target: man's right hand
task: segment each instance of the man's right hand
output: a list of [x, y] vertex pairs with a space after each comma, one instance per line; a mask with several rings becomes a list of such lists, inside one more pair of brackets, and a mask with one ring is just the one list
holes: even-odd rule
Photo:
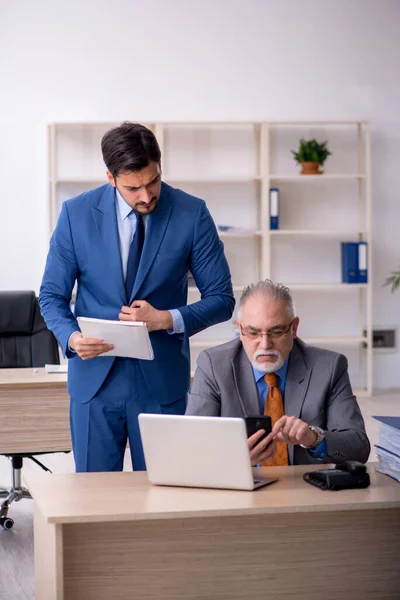
[[113, 349], [113, 345], [105, 343], [104, 344], [104, 340], [96, 338], [84, 338], [81, 332], [76, 332], [71, 335], [69, 341], [69, 345], [71, 349], [75, 351], [82, 360], [88, 360], [104, 353]]
[[271, 460], [274, 456], [277, 449], [277, 445], [272, 433], [271, 433], [264, 439], [260, 442], [257, 441], [265, 434], [265, 430], [261, 429], [248, 438], [248, 445], [250, 453], [250, 457], [252, 466]]

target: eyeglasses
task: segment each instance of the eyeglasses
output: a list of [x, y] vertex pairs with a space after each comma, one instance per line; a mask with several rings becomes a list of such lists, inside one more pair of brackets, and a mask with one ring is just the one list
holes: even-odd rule
[[242, 335], [249, 338], [253, 341], [260, 341], [264, 335], [271, 339], [276, 339], [281, 337], [289, 332], [295, 319], [293, 319], [289, 325], [285, 327], [275, 327], [265, 332], [258, 330], [251, 329], [247, 328], [243, 328], [240, 324], [240, 330]]

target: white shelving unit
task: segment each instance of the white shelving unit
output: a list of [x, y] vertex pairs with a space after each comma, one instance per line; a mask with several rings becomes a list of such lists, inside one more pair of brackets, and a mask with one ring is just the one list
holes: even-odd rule
[[[320, 122], [145, 123], [157, 136], [162, 152], [163, 180], [170, 184], [205, 199], [217, 225], [229, 228], [219, 231], [231, 269], [235, 296], [239, 299], [242, 288], [250, 282], [269, 277], [291, 287], [301, 321], [299, 333], [306, 342], [342, 351], [348, 356], [352, 382], [358, 393], [372, 394], [372, 299], [371, 276], [371, 203], [369, 123], [362, 121]], [[99, 141], [105, 131], [120, 123], [56, 123], [49, 126], [49, 158], [50, 230], [54, 229], [62, 202], [68, 198], [106, 182]], [[340, 241], [368, 241], [368, 284], [341, 284], [340, 263]], [[332, 156], [328, 158], [324, 175], [301, 176], [289, 150], [297, 149], [300, 137], [327, 140]], [[200, 350], [228, 341], [235, 335], [234, 321], [214, 326], [191, 339], [192, 369]], [[280, 187], [280, 230], [269, 230], [269, 187]], [[189, 287], [188, 302], [195, 302], [199, 296], [197, 288]]]

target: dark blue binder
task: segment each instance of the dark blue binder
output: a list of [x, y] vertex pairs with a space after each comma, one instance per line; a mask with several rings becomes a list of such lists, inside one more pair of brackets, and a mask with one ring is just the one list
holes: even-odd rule
[[381, 450], [384, 453], [388, 454], [396, 460], [400, 459], [400, 456], [397, 454], [389, 450], [378, 444], [376, 444], [375, 447], [377, 450]]
[[358, 264], [357, 279], [358, 283], [368, 283], [368, 249], [367, 242], [358, 242]]
[[396, 429], [400, 430], [400, 416], [373, 416], [373, 418], [387, 425]]
[[269, 197], [270, 221], [270, 230], [279, 230], [279, 188], [270, 188]]
[[342, 242], [341, 245], [342, 276], [342, 283], [358, 283], [358, 260], [359, 246], [358, 242]]

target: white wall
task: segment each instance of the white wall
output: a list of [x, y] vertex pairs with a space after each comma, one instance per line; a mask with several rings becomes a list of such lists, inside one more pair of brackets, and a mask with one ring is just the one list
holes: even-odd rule
[[[47, 194], [46, 124], [53, 121], [168, 120], [369, 119], [372, 125], [374, 276], [374, 312], [376, 325], [399, 325], [400, 292], [395, 296], [381, 285], [388, 271], [400, 264], [399, 203], [400, 171], [398, 167], [400, 152], [400, 35], [400, 2], [396, 0], [301, 0], [202, 0], [196, 3], [191, 0], [71, 0], [63, 2], [59, 0], [2, 0], [0, 7], [0, 153], [2, 180], [0, 199], [0, 289], [38, 289], [46, 255], [48, 217]], [[375, 355], [375, 387], [386, 388], [400, 386], [400, 353]]]

